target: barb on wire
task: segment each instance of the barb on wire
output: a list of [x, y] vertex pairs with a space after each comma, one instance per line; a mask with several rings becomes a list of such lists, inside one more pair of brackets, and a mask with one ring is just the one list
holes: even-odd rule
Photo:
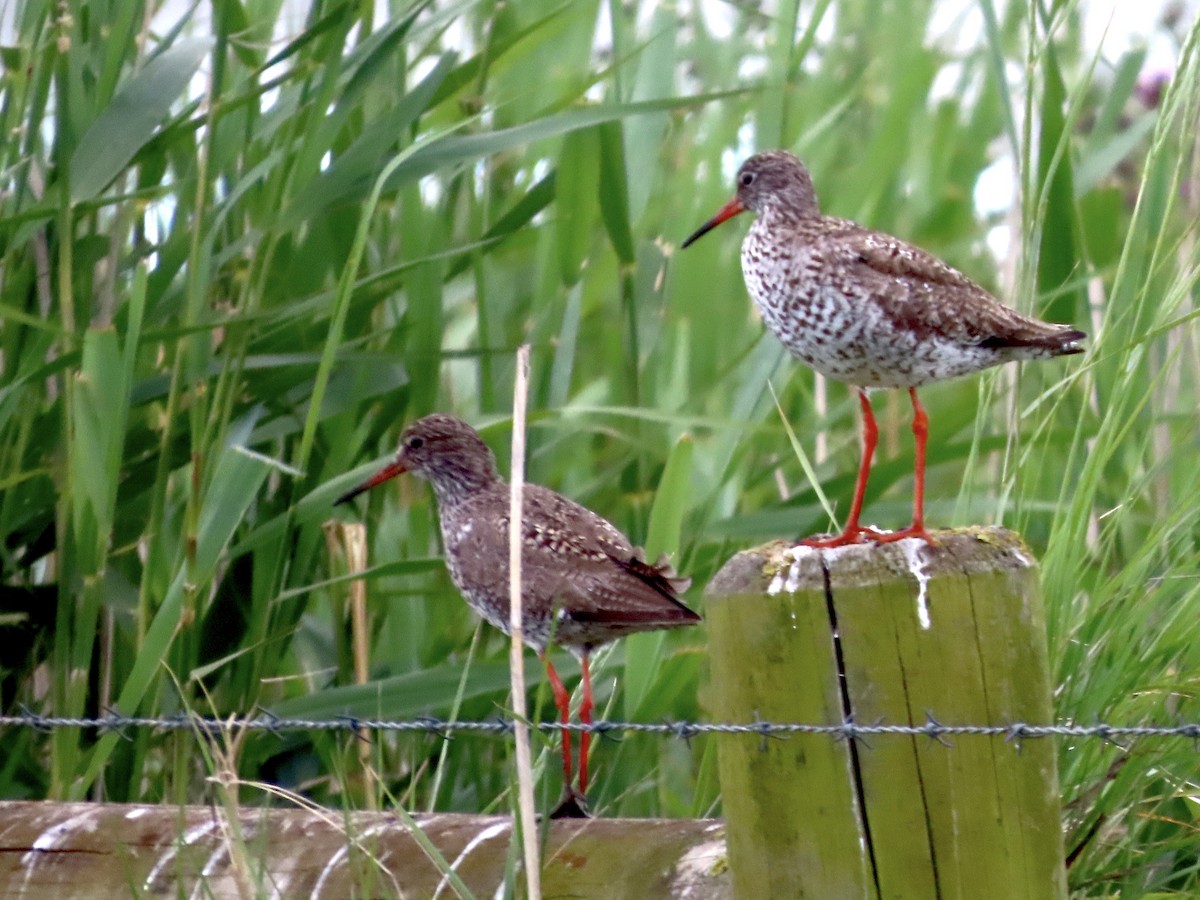
[[[932, 712], [927, 710], [924, 731], [930, 739], [946, 747], [953, 747], [953, 744], [947, 740], [941, 730], [944, 726], [933, 716]], [[1014, 728], [1023, 728], [1023, 725], [1014, 725], [1009, 728], [1010, 733]]]
[[[562, 732], [589, 733], [612, 738], [626, 733], [652, 734], [686, 740], [705, 734], [740, 734], [756, 736], [763, 740], [798, 734], [829, 736], [839, 740], [861, 740], [872, 735], [923, 736], [953, 747], [945, 738], [953, 736], [998, 736], [1018, 746], [1022, 740], [1045, 737], [1097, 738], [1112, 742], [1129, 738], [1172, 737], [1200, 740], [1200, 723], [1125, 725], [1107, 723], [1079, 724], [1034, 724], [1019, 722], [993, 725], [943, 724], [928, 713], [923, 724], [856, 723], [852, 717], [833, 724], [779, 723], [759, 719], [743, 723], [676, 721], [649, 722], [597, 721], [588, 724], [551, 721], [530, 723], [530, 727], [545, 733]], [[424, 733], [444, 738], [460, 733], [505, 736], [513, 734], [513, 720], [501, 717], [480, 721], [451, 721], [428, 715], [409, 720], [370, 719], [349, 715], [321, 719], [283, 718], [269, 712], [221, 718], [182, 713], [161, 717], [127, 716], [113, 710], [96, 717], [46, 716], [24, 708], [13, 714], [0, 716], [0, 727], [27, 728], [43, 732], [67, 728], [91, 729], [121, 733], [134, 728], [162, 731], [196, 730], [210, 735], [239, 731], [254, 731], [277, 735], [295, 731]]]

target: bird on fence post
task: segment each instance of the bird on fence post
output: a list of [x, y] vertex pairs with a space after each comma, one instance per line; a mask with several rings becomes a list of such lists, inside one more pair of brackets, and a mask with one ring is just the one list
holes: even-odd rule
[[[825, 376], [856, 387], [863, 416], [863, 446], [853, 499], [844, 529], [838, 536], [802, 540], [804, 546], [833, 547], [866, 541], [889, 542], [911, 537], [930, 540], [924, 519], [925, 466], [928, 419], [915, 391], [921, 385], [979, 371], [1009, 361], [1046, 358], [1082, 352], [1083, 332], [1068, 326], [1044, 323], [1005, 306], [969, 278], [932, 255], [897, 238], [821, 213], [810, 175], [803, 163], [788, 151], [774, 150], [749, 157], [738, 170], [736, 195], [682, 244], [684, 249], [718, 225], [746, 210], [758, 214], [742, 243], [741, 262], [745, 284], [768, 327], [792, 354]], [[858, 523], [878, 433], [867, 390], [874, 388], [907, 388], [912, 403], [915, 446], [913, 522], [899, 531], [883, 531]]]
[[[691, 580], [678, 577], [664, 557], [651, 564], [610, 521], [545, 487], [526, 483], [523, 495], [522, 532], [522, 575], [523, 637], [543, 661], [562, 723], [570, 723], [570, 696], [546, 651], [551, 642], [566, 648], [581, 660], [583, 694], [578, 715], [585, 725], [590, 724], [593, 705], [589, 658], [594, 648], [631, 633], [696, 624], [701, 618], [678, 599]], [[510, 631], [508, 524], [510, 512], [509, 487], [497, 471], [494, 455], [473, 428], [454, 416], [435, 414], [414, 422], [404, 431], [395, 458], [375, 474], [334, 502], [338, 504], [407, 471], [430, 482], [436, 498], [447, 566], [451, 579], [477, 614], [506, 634]], [[564, 797], [552, 817], [585, 816], [590, 734], [586, 729], [580, 736], [579, 791], [574, 790], [570, 731], [562, 731]]]

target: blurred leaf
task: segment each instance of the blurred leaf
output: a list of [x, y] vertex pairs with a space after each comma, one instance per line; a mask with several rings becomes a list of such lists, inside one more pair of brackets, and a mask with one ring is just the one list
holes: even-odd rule
[[259, 65], [259, 51], [254, 48], [243, 37], [251, 31], [251, 22], [245, 8], [239, 0], [215, 0], [212, 6], [214, 22], [219, 33], [230, 37], [230, 47], [244, 66], [253, 69]]
[[389, 189], [445, 167], [500, 153], [536, 141], [555, 137], [603, 123], [641, 114], [698, 107], [740, 94], [742, 90], [735, 90], [625, 104], [590, 106], [552, 115], [509, 128], [472, 135], [439, 137], [417, 148], [408, 161], [393, 172], [387, 184]]
[[1133, 97], [1140, 76], [1145, 66], [1146, 51], [1145, 47], [1135, 47], [1122, 54], [1116, 65], [1112, 80], [1101, 105], [1096, 114], [1090, 137], [1094, 139], [1107, 140], [1120, 130], [1127, 104]]
[[70, 161], [72, 202], [80, 202], [96, 197], [128, 164], [136, 153], [153, 135], [185, 88], [214, 44], [213, 39], [205, 37], [184, 40], [166, 50], [151, 60], [125, 83], [80, 139]]
[[[246, 440], [261, 410], [254, 410], [232, 426], [227, 444], [214, 466], [212, 479], [203, 499], [196, 542], [194, 566], [179, 565], [167, 593], [155, 614], [115, 704], [116, 708], [128, 714], [136, 713], [153, 681], [162, 675], [162, 667], [181, 626], [180, 615], [185, 592], [207, 582], [213, 577], [219, 556], [244, 518], [247, 509], [255, 500], [259, 488], [271, 470], [264, 462], [236, 451], [234, 447]], [[108, 760], [118, 737], [114, 732], [101, 738], [89, 758], [87, 769], [77, 784], [72, 785], [72, 796], [84, 797]], [[182, 679], [189, 673], [175, 673]]]
[[1037, 285], [1039, 296], [1052, 299], [1040, 313], [1051, 321], [1074, 321], [1085, 306], [1079, 289], [1066, 289], [1083, 271], [1077, 236], [1074, 181], [1071, 155], [1067, 150], [1070, 139], [1065, 120], [1066, 90], [1052, 42], [1047, 41], [1044, 48], [1043, 87], [1040, 105], [1040, 132], [1038, 142], [1038, 183], [1043, 186], [1045, 215], [1042, 224], [1037, 266]]
[[689, 509], [693, 496], [691, 488], [694, 442], [690, 435], [685, 434], [677, 441], [668, 458], [657, 488], [651, 509], [646, 546], [647, 559], [653, 560], [663, 553], [678, 553], [683, 520]]
[[624, 136], [621, 121], [602, 124], [599, 128], [600, 143], [598, 184], [600, 205], [604, 223], [618, 259], [625, 265], [632, 265], [635, 261], [634, 241], [629, 219], [629, 207], [624, 148]]
[[1122, 248], [1122, 231], [1124, 204], [1124, 197], [1121, 188], [1116, 186], [1092, 189], [1080, 198], [1080, 219], [1083, 226], [1083, 236], [1089, 260], [1097, 269], [1103, 269], [1116, 263]]
[[580, 277], [587, 257], [599, 200], [596, 189], [599, 178], [600, 158], [599, 136], [594, 128], [569, 131], [564, 138], [556, 169], [556, 204], [557, 214], [555, 219], [560, 277], [565, 285], [570, 286], [576, 283]]
[[[431, 668], [357, 685], [331, 687], [275, 704], [271, 713], [283, 718], [327, 718], [346, 716], [397, 719], [410, 719], [425, 715], [444, 715], [456, 696], [462, 677], [462, 667], [456, 663]], [[483, 662], [475, 661], [463, 686], [463, 699], [492, 695], [502, 698], [509, 689], [509, 670], [506, 662]], [[531, 658], [526, 661], [526, 683], [532, 690], [545, 679], [545, 670], [539, 662]]]
[[86, 528], [100, 545], [89, 548], [86, 565], [90, 573], [99, 562], [92, 554], [102, 552], [108, 541], [120, 463], [120, 450], [125, 437], [124, 423], [127, 393], [122, 382], [123, 369], [116, 333], [112, 328], [89, 329], [84, 340], [82, 367], [76, 383], [76, 440], [71, 459], [73, 488], [73, 523], [77, 529]]
[[572, 0], [568, 0], [546, 10], [544, 14], [520, 28], [508, 28], [508, 24], [515, 21], [511, 8], [506, 5], [494, 9], [495, 17], [486, 50], [466, 60], [450, 74], [434, 97], [431, 105], [436, 106], [468, 86], [479, 82], [481, 72], [488, 66], [505, 57], [507, 53], [526, 39], [537, 34], [552, 24], [556, 18], [569, 11], [576, 5]]
[[[660, 480], [651, 511], [646, 550], [647, 560], [655, 561], [662, 553], [678, 553], [682, 521], [690, 506], [691, 466], [694, 448], [690, 435], [683, 435], [673, 447]], [[632, 721], [639, 714], [650, 692], [663, 690], [659, 679], [666, 633], [656, 632], [630, 635], [625, 642], [625, 664], [622, 682], [625, 698], [624, 713]]]
[[[525, 226], [555, 199], [556, 176], [553, 171], [536, 183], [503, 214], [492, 225], [484, 234], [480, 243], [489, 247], [499, 244]], [[453, 265], [449, 266], [446, 275], [447, 279], [451, 279], [466, 270], [472, 261], [470, 255], [463, 253]]]
[[281, 216], [280, 225], [284, 230], [313, 217], [352, 194], [362, 194], [369, 188], [380, 169], [384, 158], [398, 144], [417, 117], [426, 111], [431, 97], [453, 65], [455, 54], [447, 53], [442, 55], [428, 75], [393, 108], [365, 130], [349, 148], [335, 156], [332, 163], [298, 195], [292, 206]]
[[1077, 169], [1074, 189], [1078, 197], [1084, 195], [1112, 173], [1115, 168], [1145, 142], [1146, 138], [1154, 128], [1156, 117], [1152, 112], [1147, 112], [1124, 129], [1116, 133], [1098, 147], [1095, 140], [1089, 144], [1087, 154], [1081, 161]]

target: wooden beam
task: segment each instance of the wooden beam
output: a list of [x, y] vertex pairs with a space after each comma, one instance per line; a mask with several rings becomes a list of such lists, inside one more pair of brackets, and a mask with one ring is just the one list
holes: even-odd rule
[[[936, 546], [913, 540], [821, 551], [775, 543], [736, 555], [709, 584], [707, 607], [714, 713], [718, 720], [791, 722], [925, 725], [930, 717], [944, 724], [1047, 724], [1053, 722], [1042, 598], [1031, 554], [1012, 532], [988, 528], [936, 534]], [[1009, 743], [1001, 736], [955, 736], [952, 745], [921, 736], [880, 735], [867, 741], [840, 741], [822, 733], [767, 740], [751, 735], [719, 735], [719, 767], [735, 889], [738, 897], [959, 898], [1066, 897], [1055, 745], [1046, 739]]]
[[[386, 813], [327, 810], [242, 808], [232, 820], [218, 807], [0, 801], [0, 896], [39, 898], [165, 896], [320, 898], [376, 897], [453, 898], [457, 895], [445, 873], [432, 861], [399, 816]], [[717, 820], [543, 820], [542, 885], [546, 897], [731, 898], [723, 828]], [[506, 816], [437, 814], [413, 816], [421, 831], [476, 897], [503, 896], [504, 873], [514, 857], [512, 819]]]

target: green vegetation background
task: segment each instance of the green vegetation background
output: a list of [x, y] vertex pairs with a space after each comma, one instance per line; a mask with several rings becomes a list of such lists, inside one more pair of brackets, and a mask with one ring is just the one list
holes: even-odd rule
[[[1169, 21], [1180, 54], [1159, 98], [1139, 94], [1140, 52], [1096, 56], [1083, 45], [1077, 4], [1054, 2], [968, 5], [832, 0], [772, 5], [563, 2], [312, 3], [299, 18], [276, 0], [222, 0], [174, 22], [145, 2], [16, 0], [11, 40], [0, 49], [0, 687], [4, 707], [64, 715], [202, 713], [487, 718], [501, 711], [507, 684], [504, 639], [479, 627], [444, 575], [430, 491], [410, 480], [339, 513], [330, 501], [391, 451], [403, 422], [439, 409], [473, 421], [507, 464], [514, 347], [533, 343], [529, 476], [593, 507], [694, 577], [693, 605], [710, 575], [739, 547], [831, 526], [786, 434], [790, 422], [828, 500], [844, 512], [858, 456], [854, 405], [842, 385], [818, 386], [754, 320], [739, 272], [740, 219], [678, 256], [678, 242], [727, 199], [734, 165], [754, 148], [791, 147], [810, 164], [825, 209], [917, 241], [1024, 309], [1089, 331], [1088, 355], [931, 387], [923, 396], [931, 415], [929, 519], [936, 526], [998, 521], [1023, 532], [1042, 560], [1060, 720], [1142, 723], [1200, 719], [1197, 353], [1197, 26]], [[205, 741], [192, 734], [6, 731], [0, 796], [202, 801], [216, 773], [241, 779], [240, 802], [274, 802], [263, 781], [336, 805], [482, 810], [509, 808], [510, 745], [485, 737], [386, 736], [362, 749], [350, 736], [294, 733]], [[1186, 741], [1091, 742], [1059, 744], [1073, 890], [1088, 897], [1198, 889], [1196, 749]], [[719, 815], [714, 743], [633, 736], [598, 743], [594, 805], [603, 815]], [[646, 721], [705, 718], [704, 629], [631, 639], [601, 656], [597, 684], [603, 715]], [[866, 519], [895, 528], [908, 521], [912, 457], [906, 397], [877, 398], [884, 435]], [[354, 685], [344, 562], [322, 523], [362, 516], [369, 527], [369, 683]], [[987, 222], [973, 200], [981, 171], [1006, 154], [1015, 161], [1014, 208]], [[554, 746], [538, 745], [543, 809], [558, 795]], [[1013, 233], [1011, 257], [997, 264], [983, 237], [1001, 223]], [[534, 699], [549, 716], [549, 697], [533, 664]], [[733, 27], [715, 33], [712, 7]]]

